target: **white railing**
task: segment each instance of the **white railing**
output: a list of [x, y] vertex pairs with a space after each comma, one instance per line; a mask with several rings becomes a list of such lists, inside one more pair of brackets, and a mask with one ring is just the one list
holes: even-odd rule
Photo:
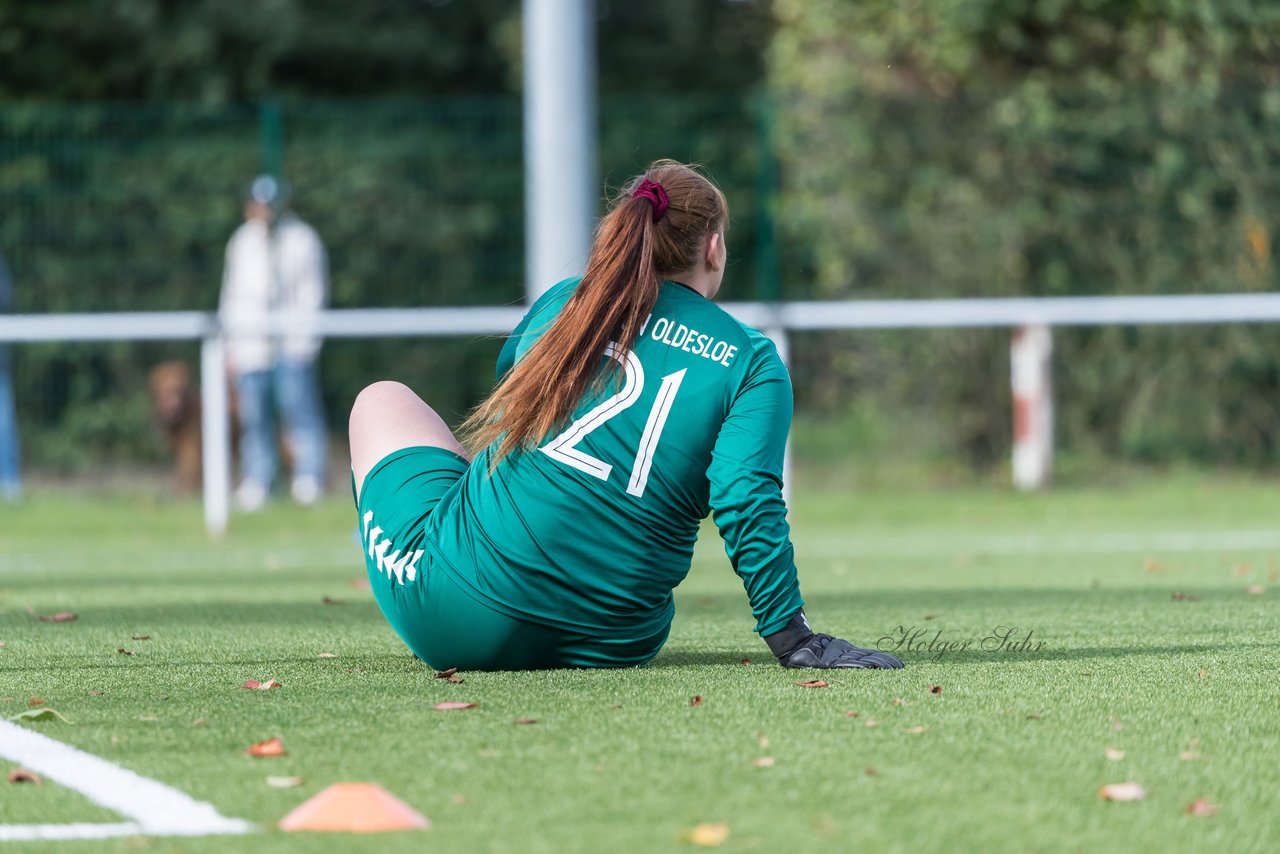
[[[202, 312], [101, 313], [37, 315], [0, 315], [0, 342], [159, 340], [200, 340], [204, 446], [204, 497], [206, 525], [212, 534], [224, 533], [228, 520], [231, 472], [228, 396], [225, 367], [225, 339], [245, 335], [317, 334], [327, 337], [389, 337], [503, 335], [519, 323], [524, 307], [497, 307], [329, 310], [315, 316], [277, 315], [256, 323], [222, 326], [214, 313]], [[769, 303], [726, 303], [722, 306], [741, 321], [762, 330], [774, 340], [786, 361], [789, 331], [980, 327], [1024, 327], [1066, 325], [1131, 325], [1280, 322], [1280, 294], [1257, 294], [926, 300], [825, 301]]]

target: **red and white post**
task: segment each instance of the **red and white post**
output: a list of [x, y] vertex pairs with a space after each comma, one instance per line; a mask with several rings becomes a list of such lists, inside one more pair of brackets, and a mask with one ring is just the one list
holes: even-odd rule
[[1014, 419], [1013, 429], [1014, 437], [1012, 465], [1014, 486], [1021, 490], [1038, 489], [1047, 483], [1052, 469], [1053, 437], [1053, 413], [1051, 387], [1051, 365], [1052, 339], [1049, 327], [1043, 324], [1034, 324], [1016, 328], [1011, 344], [1011, 375]]

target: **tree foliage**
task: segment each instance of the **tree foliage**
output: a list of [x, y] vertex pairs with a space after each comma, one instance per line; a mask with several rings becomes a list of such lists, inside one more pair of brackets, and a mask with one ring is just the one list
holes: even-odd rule
[[[779, 101], [785, 221], [804, 244], [800, 290], [826, 297], [936, 297], [1257, 291], [1274, 287], [1273, 243], [1280, 214], [1280, 6], [1262, 2], [1083, 0], [931, 0], [927, 2], [775, 0], [779, 25], [770, 56], [770, 84]], [[1265, 328], [1060, 330], [1056, 340], [1061, 423], [1066, 444], [1150, 457], [1275, 458], [1277, 335]], [[882, 336], [857, 342], [858, 356], [826, 375], [832, 385], [861, 393], [886, 364], [897, 365], [899, 378], [881, 391], [886, 405], [922, 407], [944, 422], [974, 460], [1002, 456], [1007, 443], [1006, 336], [983, 331], [939, 336]]]
[[[43, 4], [20, 0], [0, 0], [0, 100], [192, 100], [216, 104], [286, 96], [367, 97], [513, 93], [520, 89], [520, 0], [223, 0], [66, 0]], [[604, 93], [747, 90], [760, 80], [771, 21], [767, 0], [648, 0], [644, 3], [596, 0], [600, 89]]]

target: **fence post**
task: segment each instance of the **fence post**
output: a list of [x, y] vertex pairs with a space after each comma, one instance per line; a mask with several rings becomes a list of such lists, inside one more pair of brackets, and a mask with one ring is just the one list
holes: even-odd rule
[[523, 32], [526, 297], [530, 304], [556, 281], [581, 272], [587, 260], [598, 208], [596, 102], [596, 12], [594, 0], [524, 0], [522, 7]]
[[283, 180], [283, 130], [280, 104], [272, 98], [263, 102], [260, 107], [260, 126], [262, 150], [262, 173], [272, 176], [279, 180]]
[[1049, 327], [1043, 324], [1030, 324], [1016, 329], [1011, 342], [1011, 377], [1013, 404], [1013, 483], [1019, 490], [1034, 490], [1046, 485], [1052, 469], [1053, 439], [1053, 413], [1051, 379], [1052, 336]]
[[201, 375], [203, 492], [206, 529], [214, 537], [224, 535], [228, 527], [230, 487], [230, 443], [228, 393], [225, 339], [218, 328], [213, 328], [204, 336], [201, 347]]

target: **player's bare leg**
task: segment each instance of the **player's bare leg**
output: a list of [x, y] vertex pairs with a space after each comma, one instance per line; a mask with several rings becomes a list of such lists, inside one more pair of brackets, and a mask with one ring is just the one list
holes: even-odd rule
[[358, 494], [365, 477], [377, 463], [391, 453], [406, 447], [431, 446], [451, 451], [469, 460], [470, 456], [441, 417], [404, 384], [392, 381], [381, 381], [368, 386], [360, 392], [353, 405], [349, 422], [349, 435], [352, 469]]

